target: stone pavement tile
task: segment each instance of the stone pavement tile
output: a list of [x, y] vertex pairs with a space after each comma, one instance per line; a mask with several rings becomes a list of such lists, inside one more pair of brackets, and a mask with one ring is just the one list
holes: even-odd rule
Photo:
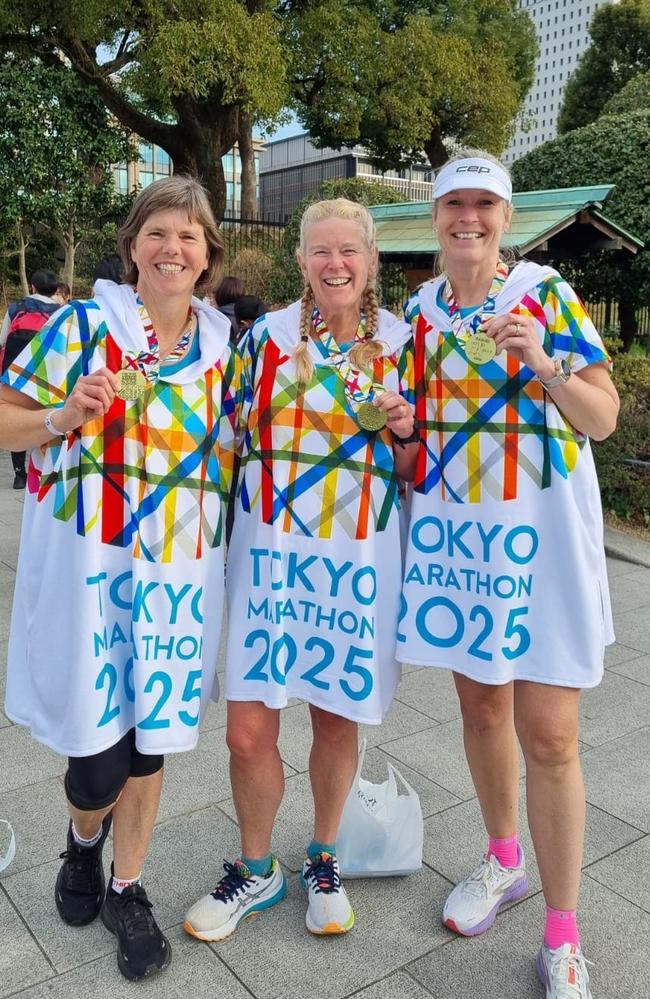
[[354, 999], [431, 999], [431, 993], [426, 990], [405, 971], [399, 971], [359, 991], [354, 993]]
[[648, 592], [650, 584], [650, 569], [630, 566], [631, 571], [623, 575], [619, 575], [610, 581], [610, 593], [613, 606], [617, 614], [648, 606], [650, 599]]
[[460, 719], [437, 726], [427, 731], [414, 734], [381, 746], [388, 754], [444, 788], [461, 800], [469, 800], [475, 794], [469, 770], [465, 761], [462, 733], [462, 724]]
[[436, 727], [437, 723], [424, 712], [397, 699], [392, 704], [384, 720], [381, 725], [359, 725], [359, 738], [366, 738], [368, 748], [386, 745], [404, 736]]
[[628, 647], [617, 642], [605, 648], [605, 669], [616, 669], [619, 664], [625, 663], [635, 659], [641, 658], [642, 654], [637, 650], [628, 648]]
[[213, 730], [217, 728], [225, 728], [227, 719], [226, 715], [227, 707], [227, 703], [223, 697], [220, 697], [219, 702], [211, 701], [209, 705], [204, 719], [201, 725], [201, 732], [205, 732]]
[[[478, 799], [460, 804], [425, 820], [423, 860], [454, 885], [476, 867], [485, 849], [487, 840]], [[590, 864], [643, 836], [640, 831], [599, 809], [588, 805], [583, 865]], [[530, 884], [530, 893], [539, 892], [541, 885], [532, 842], [526, 819], [526, 800], [525, 781], [521, 781], [519, 798], [520, 836], [525, 855]]]
[[592, 749], [582, 756], [588, 801], [596, 806], [645, 832], [650, 832], [650, 781], [648, 777], [648, 760], [650, 756], [650, 728], [645, 728], [599, 747]]
[[609, 671], [627, 677], [645, 685], [650, 685], [650, 656], [641, 656], [634, 659], [619, 663], [611, 667]]
[[172, 950], [172, 964], [162, 973], [136, 983], [127, 981], [119, 971], [114, 953], [80, 966], [54, 979], [20, 993], [20, 999], [97, 999], [100, 995], [113, 999], [134, 999], [134, 996], [161, 999], [178, 999], [185, 996], [195, 999], [213, 999], [226, 996], [230, 999], [250, 999], [250, 995], [209, 948], [188, 937], [179, 926], [168, 933]]
[[55, 972], [39, 948], [36, 942], [0, 887], [0, 997], [8, 996], [32, 984], [53, 976]]
[[[54, 897], [54, 885], [62, 861], [58, 860], [4, 877], [2, 886], [10, 897], [36, 940], [58, 973], [63, 972], [92, 960], [97, 957], [114, 951], [114, 944], [111, 935], [98, 918], [87, 927], [69, 927], [58, 917]], [[107, 849], [107, 858], [111, 853]], [[108, 862], [104, 865], [108, 871]]]
[[15, 725], [0, 729], [0, 759], [2, 763], [0, 770], [0, 793], [31, 784], [65, 773], [67, 765], [65, 758], [56, 754], [46, 747], [34, 741], [25, 727]]
[[[619, 613], [614, 606], [614, 628], [617, 639], [620, 643], [644, 653], [650, 653], [650, 614], [641, 612], [637, 610], [630, 610]], [[648, 570], [649, 575], [650, 579], [650, 570]]]
[[587, 870], [589, 877], [620, 895], [650, 914], [650, 836], [646, 836], [593, 864]]
[[647, 725], [650, 720], [650, 687], [606, 669], [600, 686], [584, 691], [581, 698], [580, 719], [580, 741], [589, 746], [597, 746], [625, 735]]
[[[188, 907], [202, 894], [214, 887], [221, 869], [223, 856], [234, 856], [239, 839], [236, 826], [215, 806], [156, 827], [145, 869], [145, 886], [155, 909], [156, 918], [163, 929], [180, 924]], [[60, 974], [115, 950], [113, 938], [99, 919], [87, 927], [69, 927], [60, 920], [54, 903], [54, 886], [60, 863], [58, 859], [53, 862], [5, 877], [2, 884], [39, 944]], [[104, 855], [104, 866], [107, 877], [110, 869], [111, 851], [109, 843]]]
[[33, 868], [58, 858], [61, 851], [65, 849], [68, 819], [62, 785], [56, 777], [0, 794], [0, 817], [9, 820], [16, 835], [16, 855], [10, 867], [0, 878], [6, 878], [28, 868]]
[[446, 883], [425, 867], [421, 872], [406, 878], [348, 881], [346, 887], [357, 918], [353, 930], [344, 936], [325, 938], [314, 937], [304, 928], [305, 897], [296, 877], [291, 877], [287, 899], [255, 920], [247, 920], [230, 939], [212, 946], [242, 983], [259, 999], [301, 999], [315, 995], [322, 999], [339, 999], [374, 982], [441, 943], [449, 934], [432, 916], [442, 902]]
[[607, 559], [607, 573], [610, 581], [621, 575], [625, 575], [639, 568], [639, 566], [617, 558], [609, 557]]
[[460, 708], [451, 672], [445, 669], [433, 668], [424, 668], [410, 674], [403, 679], [397, 693], [398, 699], [439, 722], [446, 722], [460, 717]]
[[[429, 991], [433, 999], [542, 999], [543, 991], [536, 977], [534, 962], [541, 940], [543, 925], [543, 897], [539, 894], [519, 903], [500, 916], [486, 935], [472, 939], [456, 938], [453, 942], [408, 965], [407, 970]], [[596, 965], [589, 969], [594, 996], [598, 999], [638, 999], [648, 996], [648, 963], [650, 959], [650, 916], [585, 876], [581, 891], [581, 932], [586, 955]]]

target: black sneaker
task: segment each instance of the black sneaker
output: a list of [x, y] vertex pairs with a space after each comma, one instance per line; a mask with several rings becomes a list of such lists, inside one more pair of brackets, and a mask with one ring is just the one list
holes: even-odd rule
[[171, 959], [171, 946], [157, 925], [151, 910], [153, 905], [148, 899], [145, 889], [138, 883], [125, 888], [120, 894], [114, 891], [109, 883], [101, 916], [105, 926], [118, 937], [117, 958], [119, 969], [126, 978], [134, 981], [142, 979], [166, 968]]
[[58, 874], [55, 889], [55, 898], [57, 909], [63, 921], [70, 925], [79, 926], [88, 924], [94, 920], [101, 910], [105, 889], [105, 881], [102, 860], [102, 849], [111, 825], [112, 818], [110, 812], [102, 821], [102, 833], [98, 842], [92, 847], [83, 847], [75, 842], [72, 835], [72, 822], [69, 823], [67, 838], [67, 850], [59, 855], [64, 862]]
[[24, 471], [16, 470], [14, 475], [13, 488], [15, 490], [21, 490], [26, 488], [26, 472]]

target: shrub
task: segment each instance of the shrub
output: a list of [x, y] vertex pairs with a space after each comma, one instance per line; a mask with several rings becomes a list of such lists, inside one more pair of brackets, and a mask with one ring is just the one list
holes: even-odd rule
[[650, 358], [617, 353], [616, 344], [608, 340], [607, 345], [615, 360], [613, 376], [621, 401], [617, 432], [605, 441], [592, 443], [599, 478], [603, 507], [624, 519], [644, 525], [650, 524], [650, 468], [626, 463], [630, 461], [650, 462]]
[[269, 298], [269, 291], [271, 272], [273, 268], [273, 260], [267, 253], [255, 248], [245, 248], [240, 250], [234, 258], [230, 267], [230, 274], [243, 280], [246, 295], [255, 295], [267, 302]]

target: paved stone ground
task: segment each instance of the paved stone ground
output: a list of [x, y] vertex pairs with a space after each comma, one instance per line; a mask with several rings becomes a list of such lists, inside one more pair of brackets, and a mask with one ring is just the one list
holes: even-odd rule
[[[212, 708], [196, 752], [168, 759], [164, 796], [146, 874], [158, 919], [172, 941], [174, 959], [167, 973], [135, 986], [125, 981], [116, 967], [113, 939], [100, 922], [79, 930], [63, 926], [56, 913], [52, 891], [66, 828], [62, 787], [64, 760], [31, 740], [28, 733], [0, 714], [0, 816], [12, 821], [19, 842], [15, 861], [0, 879], [0, 997], [87, 999], [140, 995], [273, 999], [295, 997], [379, 999], [542, 999], [532, 965], [541, 932], [543, 901], [527, 829], [523, 832], [531, 870], [531, 893], [499, 918], [485, 938], [460, 940], [443, 928], [438, 917], [450, 886], [475, 863], [484, 845], [479, 810], [463, 755], [458, 705], [449, 678], [443, 671], [407, 670], [389, 718], [381, 728], [368, 729], [367, 773], [375, 780], [385, 779], [387, 760], [395, 761], [420, 794], [425, 818], [424, 867], [410, 878], [348, 882], [358, 924], [346, 938], [315, 939], [304, 927], [304, 900], [296, 877], [311, 826], [307, 766], [309, 735], [305, 706], [291, 706], [283, 714], [281, 750], [287, 773], [287, 792], [278, 822], [275, 848], [290, 877], [288, 900], [258, 919], [247, 921], [229, 941], [211, 947], [184, 936], [181, 926], [187, 904], [213, 886], [221, 858], [235, 855], [238, 839], [228, 781], [223, 704]], [[604, 683], [584, 696], [581, 737], [588, 803], [588, 824], [582, 893], [582, 925], [596, 999], [646, 999], [650, 991], [650, 568], [611, 557], [609, 562], [618, 643], [608, 650]], [[0, 672], [3, 697], [7, 638], [23, 496], [12, 491], [8, 456], [0, 453]], [[634, 543], [632, 553], [649, 567], [649, 547]]]

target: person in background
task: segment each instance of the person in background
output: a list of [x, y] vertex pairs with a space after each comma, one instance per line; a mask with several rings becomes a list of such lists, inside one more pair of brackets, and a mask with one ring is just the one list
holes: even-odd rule
[[267, 309], [266, 305], [261, 299], [256, 296], [250, 295], [243, 295], [234, 303], [234, 316], [238, 329], [238, 340], [242, 339], [256, 320], [266, 313]]
[[215, 306], [228, 318], [231, 324], [231, 339], [233, 343], [236, 343], [239, 337], [239, 328], [234, 316], [234, 307], [237, 300], [243, 296], [245, 291], [243, 283], [239, 278], [232, 276], [225, 276], [219, 284], [213, 293], [213, 298]]
[[120, 285], [124, 276], [124, 265], [121, 257], [117, 254], [113, 253], [106, 256], [99, 261], [94, 268], [93, 277], [93, 282], [100, 280], [108, 280]]
[[536, 966], [548, 999], [592, 999], [576, 918], [585, 822], [585, 798], [578, 739], [581, 689], [597, 686], [603, 675], [604, 647], [614, 641], [607, 582], [600, 497], [589, 437], [602, 441], [615, 430], [619, 405], [603, 343], [578, 296], [556, 270], [523, 260], [516, 264], [500, 247], [512, 215], [512, 185], [506, 169], [487, 153], [469, 150], [445, 163], [435, 178], [433, 218], [441, 250], [440, 276], [424, 284], [405, 307], [414, 330], [416, 415], [422, 439], [409, 476], [414, 479], [397, 652], [402, 663], [451, 669], [460, 701], [466, 755], [487, 831], [485, 858], [451, 892], [443, 908], [443, 922], [456, 933], [472, 937], [488, 930], [503, 904], [523, 896], [529, 888], [524, 856], [518, 837], [519, 743], [525, 759], [528, 821], [547, 903], [543, 939]]
[[[4, 348], [2, 356], [1, 372], [3, 373], [31, 340], [37, 331], [43, 327], [50, 317], [61, 306], [56, 296], [58, 285], [56, 276], [51, 270], [36, 270], [30, 278], [31, 294], [9, 306], [0, 331], [0, 349]], [[26, 466], [26, 450], [11, 451], [11, 456], [14, 473], [13, 489], [20, 490], [25, 488], [27, 479]]]
[[[197, 744], [200, 719], [218, 688], [216, 680], [224, 586], [223, 505], [228, 494], [240, 395], [241, 360], [229, 343], [230, 326], [222, 315], [193, 294], [218, 277], [224, 248], [204, 189], [193, 179], [177, 175], [146, 187], [136, 198], [118, 239], [126, 271], [122, 285], [103, 278], [95, 282], [93, 299], [64, 306], [6, 369], [0, 388], [0, 446], [33, 448], [23, 520], [8, 656], [6, 714], [15, 723], [29, 726], [33, 737], [69, 759], [64, 784], [70, 820], [54, 893], [59, 916], [70, 926], [87, 925], [98, 916], [117, 938], [117, 961], [123, 976], [136, 981], [168, 966], [170, 945], [158, 926], [141, 879], [160, 800], [165, 753], [189, 751]], [[101, 851], [113, 825], [111, 878], [106, 888]]]
[[71, 295], [71, 290], [70, 285], [66, 282], [60, 281], [57, 285], [56, 291], [52, 297], [57, 302], [61, 305], [63, 305], [70, 301]]

